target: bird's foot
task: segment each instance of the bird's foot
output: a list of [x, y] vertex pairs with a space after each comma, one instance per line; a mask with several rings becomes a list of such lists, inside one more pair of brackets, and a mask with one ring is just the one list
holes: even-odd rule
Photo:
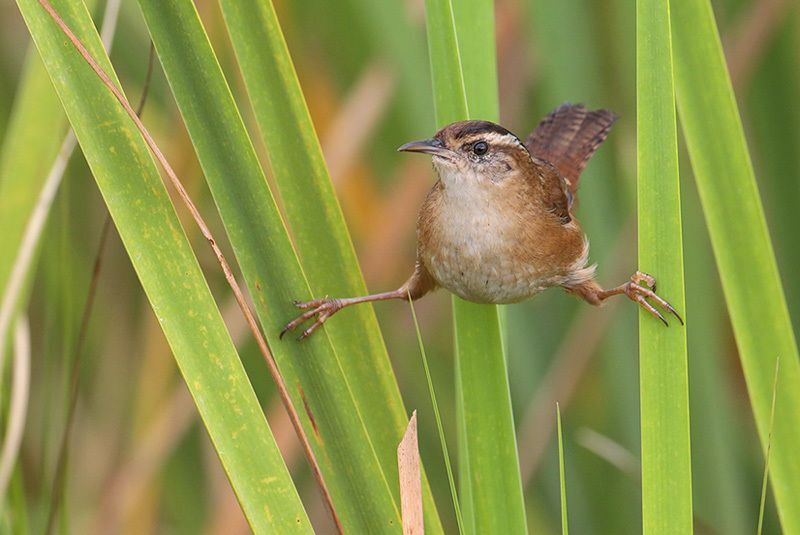
[[624, 293], [633, 301], [637, 303], [651, 314], [659, 319], [667, 326], [669, 325], [667, 321], [658, 309], [653, 306], [647, 299], [651, 299], [655, 303], [675, 316], [682, 325], [685, 325], [681, 317], [671, 304], [655, 293], [656, 287], [656, 280], [651, 276], [643, 272], [637, 271], [631, 277], [630, 281], [624, 285]]
[[299, 335], [298, 340], [302, 340], [306, 338], [324, 324], [326, 320], [345, 306], [341, 300], [337, 299], [332, 299], [326, 298], [313, 300], [304, 302], [294, 301], [295, 306], [306, 311], [285, 326], [278, 337], [282, 338], [289, 331], [293, 330], [313, 317], [315, 321]]

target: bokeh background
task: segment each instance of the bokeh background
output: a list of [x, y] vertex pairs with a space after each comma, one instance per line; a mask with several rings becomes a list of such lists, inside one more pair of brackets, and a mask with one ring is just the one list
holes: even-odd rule
[[[79, 324], [106, 211], [82, 157], [73, 157], [48, 223], [30, 305], [33, 352], [31, 404], [14, 491], [25, 498], [31, 530], [39, 533], [54, 499], [60, 502], [59, 529], [71, 533], [248, 533], [248, 529], [119, 240], [113, 233], [104, 254], [94, 311], [81, 360], [79, 397], [65, 481], [54, 489], [54, 469], [65, 424]], [[415, 214], [434, 178], [428, 160], [394, 152], [401, 143], [431, 135], [435, 127], [422, 0], [282, 0], [275, 3], [370, 290], [396, 289], [413, 267]], [[640, 533], [639, 401], [636, 307], [622, 299], [596, 310], [554, 289], [528, 303], [505, 307], [511, 389], [531, 533], [554, 533], [560, 530], [558, 467], [554, 429], [555, 401], [560, 402], [564, 424], [570, 520], [574, 533]], [[613, 109], [621, 118], [581, 179], [579, 217], [589, 237], [602, 284], [623, 282], [635, 268], [635, 8], [633, 0], [496, 0], [496, 24], [501, 123], [523, 138], [549, 110], [566, 101]], [[695, 524], [697, 533], [754, 533], [764, 464], [687, 155], [681, 151], [687, 309], [693, 327], [688, 331]], [[800, 316], [800, 237], [800, 15], [800, 6], [791, 0], [718, 0], [713, 2], [795, 328]], [[447, 482], [408, 304], [384, 303], [375, 306], [407, 407], [419, 409], [420, 451], [444, 520], [455, 531]], [[247, 369], [319, 532], [330, 530], [321, 500], [259, 354], [243, 325], [215, 260], [192, 224], [185, 226], [245, 360]], [[180, 117], [157, 64], [143, 119], [221, 237], [223, 233]], [[452, 337], [449, 296], [439, 291], [416, 304], [452, 451], [455, 455]], [[0, 133], [5, 131], [26, 54], [31, 52], [27, 30], [13, 2], [0, 3]], [[136, 2], [124, 2], [111, 57], [128, 93], [134, 100], [141, 93], [148, 60], [149, 40]], [[254, 124], [216, 2], [197, 0], [198, 9], [249, 126]], [[778, 533], [777, 519], [768, 497], [765, 533]], [[262, 156], [257, 128], [249, 128]]]

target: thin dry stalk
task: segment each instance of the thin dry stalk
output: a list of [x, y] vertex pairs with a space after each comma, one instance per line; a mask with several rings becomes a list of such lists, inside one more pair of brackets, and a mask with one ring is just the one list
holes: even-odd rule
[[3, 448], [0, 457], [0, 497], [4, 494], [10, 480], [20, 447], [26, 420], [28, 407], [30, 383], [30, 329], [26, 316], [20, 316], [17, 320], [14, 337], [13, 374], [11, 388], [11, 395], [8, 412], [8, 420]]
[[[13, 264], [5, 291], [0, 302], [0, 374], [2, 373], [4, 356], [3, 350], [6, 346], [6, 336], [17, 309], [18, 303], [24, 287], [26, 278], [34, 259], [37, 246], [47, 220], [50, 209], [59, 187], [68, 162], [76, 144], [75, 135], [71, 130], [65, 138], [43, 186], [24, 231], [22, 239]], [[0, 492], [0, 501], [4, 493]]]
[[620, 444], [609, 437], [588, 428], [581, 428], [576, 433], [576, 442], [580, 445], [600, 458], [605, 460], [610, 464], [634, 480], [640, 482], [641, 478], [641, 469], [640, 464], [636, 456]]

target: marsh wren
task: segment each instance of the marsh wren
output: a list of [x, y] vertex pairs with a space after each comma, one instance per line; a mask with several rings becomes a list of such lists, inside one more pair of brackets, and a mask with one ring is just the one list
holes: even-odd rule
[[392, 299], [415, 300], [440, 286], [466, 300], [479, 303], [515, 303], [529, 299], [547, 288], [560, 287], [594, 305], [599, 305], [609, 297], [623, 293], [668, 326], [657, 306], [671, 313], [683, 324], [681, 317], [670, 304], [655, 293], [656, 283], [653, 277], [637, 271], [623, 284], [605, 291], [595, 280], [595, 266], [588, 263], [588, 242], [573, 212], [579, 177], [589, 159], [606, 138], [617, 116], [607, 110], [588, 111], [583, 105], [564, 104], [547, 116], [524, 142], [504, 128], [491, 122], [472, 120], [453, 123], [439, 130], [433, 138], [404, 144], [397, 150], [430, 154], [438, 179], [424, 201], [417, 220], [417, 257], [413, 275], [395, 291], [358, 297], [318, 299], [294, 304], [305, 311], [285, 327], [280, 336], [313, 319], [299, 339], [307, 338], [338, 310], [354, 304]]

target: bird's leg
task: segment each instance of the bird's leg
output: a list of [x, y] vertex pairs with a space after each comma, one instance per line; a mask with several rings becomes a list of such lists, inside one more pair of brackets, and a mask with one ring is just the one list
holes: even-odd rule
[[306, 311], [285, 326], [280, 335], [281, 339], [286, 332], [296, 328], [311, 318], [315, 318], [314, 322], [302, 332], [298, 339], [303, 340], [324, 324], [327, 319], [340, 310], [349, 306], [362, 303], [395, 299], [408, 299], [408, 290], [404, 286], [394, 291], [349, 298], [324, 298], [304, 302], [294, 301], [295, 306]]
[[578, 286], [566, 288], [569, 292], [574, 293], [593, 305], [599, 305], [607, 298], [615, 295], [624, 294], [668, 326], [668, 322], [655, 306], [646, 300], [651, 299], [656, 304], [672, 314], [684, 325], [683, 320], [671, 304], [655, 293], [656, 282], [653, 277], [637, 270], [631, 277], [629, 281], [612, 289], [604, 290], [594, 281], [589, 281]]
[[329, 298], [319, 299], [303, 302], [294, 302], [297, 307], [306, 311], [285, 326], [280, 335], [281, 339], [286, 332], [296, 328], [308, 320], [314, 318], [314, 322], [305, 330], [301, 334], [299, 338], [301, 340], [309, 336], [321, 326], [327, 319], [340, 310], [346, 307], [362, 303], [398, 299], [406, 300], [410, 299], [416, 300], [435, 288], [436, 284], [427, 269], [418, 260], [413, 274], [401, 287], [393, 291], [357, 297], [333, 299]]

